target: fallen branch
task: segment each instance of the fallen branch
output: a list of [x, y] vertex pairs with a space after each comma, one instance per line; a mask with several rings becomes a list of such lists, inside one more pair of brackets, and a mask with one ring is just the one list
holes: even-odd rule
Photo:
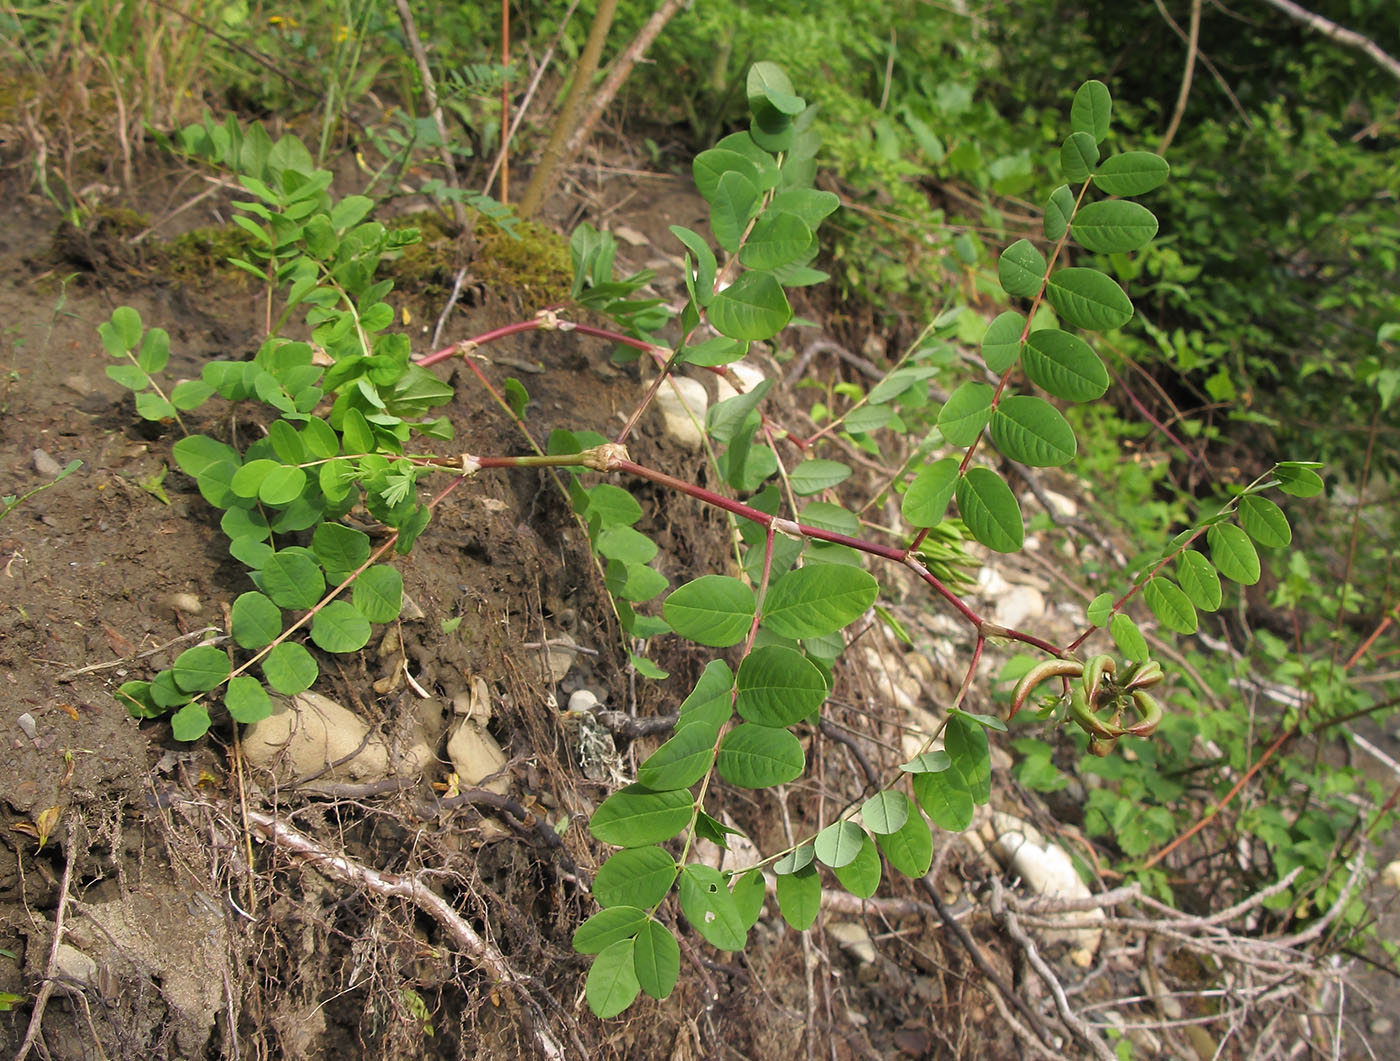
[[319, 871], [334, 879], [381, 896], [405, 898], [435, 920], [459, 949], [485, 969], [492, 978], [518, 990], [535, 1017], [532, 1030], [543, 1057], [562, 1061], [565, 1057], [562, 1046], [546, 1026], [528, 986], [527, 978], [513, 970], [499, 951], [479, 934], [449, 903], [414, 875], [388, 874], [362, 864], [345, 855], [332, 852], [269, 814], [249, 810], [247, 819], [262, 839], [316, 866]]
[[1393, 77], [1400, 79], [1400, 61], [1390, 55], [1371, 39], [1305, 9], [1290, 0], [1262, 0], [1262, 1], [1321, 34], [1339, 43], [1362, 52]]
[[[49, 951], [46, 962], [44, 980], [36, 996], [26, 1032], [15, 1057], [15, 1061], [24, 1061], [39, 1036], [47, 1003], [54, 990], [59, 948], [64, 934], [64, 922], [67, 910], [74, 858], [71, 835], [65, 845], [65, 862]], [[41, 1049], [41, 1053], [47, 1055], [47, 1051]]]

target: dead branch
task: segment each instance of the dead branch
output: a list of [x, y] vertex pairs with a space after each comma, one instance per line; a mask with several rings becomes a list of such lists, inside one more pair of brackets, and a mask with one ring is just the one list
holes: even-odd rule
[[517, 989], [534, 1015], [532, 1030], [543, 1057], [564, 1061], [565, 1055], [560, 1043], [546, 1026], [525, 977], [512, 969], [502, 954], [486, 940], [441, 896], [428, 887], [418, 876], [389, 874], [364, 865], [343, 854], [332, 852], [269, 814], [249, 810], [249, 822], [262, 839], [316, 866], [317, 870], [336, 880], [381, 896], [405, 898], [435, 920], [456, 945], [494, 979]]
[[1313, 30], [1345, 46], [1362, 52], [1393, 77], [1400, 79], [1400, 61], [1390, 55], [1371, 39], [1305, 9], [1290, 0], [1261, 0]]

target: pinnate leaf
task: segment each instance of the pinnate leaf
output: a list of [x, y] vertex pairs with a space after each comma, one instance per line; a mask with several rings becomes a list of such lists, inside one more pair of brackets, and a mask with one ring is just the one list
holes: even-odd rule
[[658, 905], [669, 893], [678, 873], [675, 858], [658, 846], [649, 845], [618, 850], [600, 867], [594, 877], [593, 896], [602, 907], [620, 906], [646, 909]]
[[1051, 395], [1067, 401], [1082, 402], [1097, 399], [1105, 393], [1110, 381], [1103, 363], [1084, 340], [1072, 334], [1056, 328], [1047, 328], [1031, 332], [1022, 355], [1022, 365], [1029, 379]]
[[1257, 553], [1246, 532], [1232, 524], [1217, 524], [1210, 527], [1207, 533], [1207, 539], [1211, 552], [1211, 558], [1220, 574], [1236, 582], [1246, 585], [1253, 585], [1260, 579], [1261, 567]]
[[999, 258], [998, 267], [998, 278], [1004, 290], [1013, 296], [1034, 297], [1040, 290], [1048, 265], [1043, 255], [1029, 240], [1020, 239], [1005, 249]]
[[690, 795], [685, 789], [657, 792], [638, 784], [632, 784], [613, 793], [595, 811], [590, 822], [590, 831], [598, 841], [622, 847], [635, 847], [662, 842], [676, 835], [689, 823], [693, 806]]
[[991, 417], [990, 430], [993, 442], [1006, 457], [1034, 467], [1057, 467], [1068, 463], [1076, 454], [1077, 444], [1073, 430], [1058, 410], [1041, 398], [1029, 395], [1013, 395], [1002, 399]]
[[1120, 327], [1132, 318], [1133, 312], [1132, 303], [1119, 285], [1103, 273], [1093, 269], [1076, 267], [1059, 269], [1051, 275], [1047, 288], [1047, 297], [1054, 308], [1064, 319], [1075, 326], [1091, 330], [1108, 330]]
[[1006, 553], [1018, 551], [1024, 542], [1024, 524], [1018, 503], [1010, 488], [1000, 476], [989, 468], [974, 467], [958, 481], [955, 492], [961, 516], [976, 540], [996, 551]]
[[1166, 628], [1181, 634], [1190, 634], [1196, 631], [1198, 624], [1196, 611], [1188, 596], [1175, 584], [1160, 574], [1151, 580], [1143, 589], [1144, 600], [1153, 613]]
[[1177, 580], [1194, 607], [1212, 613], [1221, 606], [1223, 595], [1219, 576], [1213, 564], [1202, 554], [1195, 550], [1186, 550], [1179, 556], [1176, 566]]
[[1150, 242], [1157, 232], [1159, 223], [1151, 211], [1137, 203], [1123, 200], [1106, 200], [1085, 205], [1074, 218], [1072, 232], [1074, 239], [1088, 250], [1101, 253], [1120, 253], [1138, 250]]
[[788, 729], [749, 723], [744, 723], [729, 731], [721, 742], [716, 762], [719, 775], [732, 784], [749, 789], [766, 788], [789, 782], [800, 776], [805, 766], [805, 758], [801, 743]]
[[1102, 162], [1094, 175], [1094, 183], [1102, 191], [1110, 195], [1127, 196], [1139, 195], [1152, 190], [1164, 183], [1171, 169], [1165, 159], [1153, 153], [1144, 151], [1131, 151], [1109, 157]]

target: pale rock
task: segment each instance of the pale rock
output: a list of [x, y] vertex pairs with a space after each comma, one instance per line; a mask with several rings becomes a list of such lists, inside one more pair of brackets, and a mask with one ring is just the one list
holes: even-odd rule
[[618, 225], [612, 229], [612, 234], [618, 239], [634, 247], [646, 245], [649, 241], [646, 236], [637, 230], [625, 225]]
[[743, 360], [729, 364], [727, 368], [740, 385], [737, 391], [727, 378], [721, 377], [717, 385], [717, 401], [722, 401], [742, 393], [747, 393], [762, 382], [766, 377], [762, 370], [749, 362]]
[[74, 982], [86, 987], [96, 987], [98, 978], [98, 967], [95, 960], [82, 951], [67, 943], [59, 943], [54, 955], [54, 972], [60, 978]]
[[700, 381], [684, 377], [671, 376], [656, 393], [655, 402], [663, 417], [665, 431], [673, 440], [689, 449], [699, 450], [703, 443], [704, 434], [703, 429], [709, 397]]
[[1044, 596], [1037, 588], [1028, 585], [1011, 583], [995, 569], [985, 566], [979, 573], [978, 596], [992, 605], [994, 622], [1011, 629], [1020, 629], [1029, 619], [1042, 617], [1045, 610]]
[[61, 472], [63, 466], [42, 449], [35, 449], [32, 453], [32, 459], [35, 470], [38, 474], [47, 478], [53, 478]]
[[[508, 761], [495, 737], [473, 718], [466, 717], [457, 722], [447, 743], [447, 754], [463, 787], [482, 787], [503, 796], [508, 791], [508, 778], [501, 772]], [[494, 774], [500, 774], [482, 786], [481, 781]]]
[[242, 739], [244, 756], [255, 766], [277, 770], [294, 778], [306, 777], [324, 770], [332, 763], [340, 763], [321, 776], [325, 779], [378, 780], [389, 773], [389, 751], [383, 739], [370, 734], [369, 727], [355, 714], [317, 692], [303, 692], [281, 703], [271, 716], [246, 727]]
[[840, 947], [863, 965], [875, 962], [876, 951], [867, 929], [862, 924], [854, 922], [836, 922], [827, 926], [826, 933], [837, 941]]
[[1061, 517], [1073, 518], [1077, 516], [1079, 509], [1077, 503], [1065, 495], [1046, 489], [1042, 491], [1042, 497], [1056, 512]]
[[170, 604], [176, 610], [187, 614], [198, 615], [203, 611], [203, 606], [198, 597], [190, 593], [174, 593], [170, 599]]
[[473, 675], [470, 680], [468, 690], [456, 694], [453, 699], [453, 713], [471, 720], [482, 726], [488, 725], [492, 717], [492, 711], [489, 686], [480, 675]]
[[1400, 890], [1400, 860], [1389, 862], [1382, 870], [1380, 876], [1382, 883], [1391, 888]]
[[437, 760], [435, 749], [444, 729], [444, 706], [437, 699], [417, 700], [417, 716], [413, 721], [408, 733], [406, 744], [400, 748], [397, 757], [396, 773], [407, 776], [422, 776]]
[[556, 684], [564, 679], [576, 660], [578, 654], [570, 649], [575, 643], [566, 633], [550, 639], [552, 643], [541, 645], [534, 650], [537, 661], [533, 672], [546, 683]]
[[568, 703], [568, 711], [573, 712], [592, 712], [600, 706], [602, 702], [595, 693], [583, 687], [571, 694]]
[[[1037, 897], [1078, 899], [1091, 897], [1093, 893], [1079, 877], [1069, 856], [1062, 848], [1047, 839], [1034, 827], [1010, 815], [997, 812], [991, 815], [991, 824], [995, 839], [990, 849], [1009, 871], [1019, 877], [1030, 892]], [[1041, 934], [1047, 943], [1068, 942], [1073, 948], [1069, 957], [1079, 967], [1089, 967], [1102, 940], [1103, 930], [1098, 927], [1067, 927], [1079, 925], [1090, 926], [1105, 919], [1101, 908], [1082, 911], [1068, 911], [1054, 916], [1066, 925], [1065, 929], [1046, 930]]]
[[931, 750], [942, 749], [943, 745], [941, 740], [937, 741], [928, 749], [924, 747], [933, 733], [937, 732], [943, 722], [934, 713], [919, 707], [906, 708], [906, 727], [901, 733], [901, 750], [906, 760], [912, 759], [925, 750]]

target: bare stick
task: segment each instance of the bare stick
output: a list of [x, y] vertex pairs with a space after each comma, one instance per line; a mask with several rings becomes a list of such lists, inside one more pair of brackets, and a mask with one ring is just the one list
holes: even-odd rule
[[1266, 3], [1321, 34], [1339, 43], [1362, 52], [1393, 77], [1400, 79], [1400, 61], [1388, 54], [1371, 39], [1305, 9], [1290, 0], [1261, 0]]
[[620, 89], [624, 81], [664, 27], [683, 5], [683, 0], [664, 0], [621, 55], [617, 58], [603, 83], [593, 97], [589, 109], [567, 140], [564, 152], [565, 160], [574, 157]]
[[[511, 968], [502, 954], [479, 934], [444, 898], [433, 891], [416, 876], [389, 874], [364, 865], [343, 854], [333, 853], [269, 814], [249, 810], [247, 819], [265, 840], [315, 864], [319, 871], [342, 882], [382, 896], [405, 898], [434, 919], [460, 949], [486, 969], [492, 978], [516, 988], [532, 1009], [538, 1010], [524, 977]], [[538, 1018], [531, 1029], [544, 1057], [565, 1061], [562, 1046]]]
[[24, 1061], [40, 1033], [46, 1005], [54, 989], [58, 950], [63, 938], [64, 923], [68, 902], [73, 863], [73, 843], [71, 835], [65, 845], [65, 865], [60, 884], [60, 894], [54, 921], [53, 934], [46, 963], [44, 980], [36, 996], [26, 1033], [15, 1056], [15, 1061]]
[[[1198, 52], [1202, 0], [1192, 0], [1187, 47], [1187, 55], [1178, 96], [1173, 114], [1157, 150], [1157, 154], [1164, 154], [1173, 140], [1178, 130], [1189, 99]], [[1158, 0], [1159, 9], [1162, 3]]]
[[[445, 178], [447, 185], [454, 190], [459, 190], [454, 163], [448, 141], [447, 131], [434, 80], [429, 67], [426, 52], [417, 31], [408, 0], [395, 0], [402, 25], [409, 42], [423, 84], [424, 96], [439, 135], [439, 154], [446, 171]], [[453, 198], [452, 205], [454, 222], [460, 227], [466, 226], [465, 208], [459, 198]]]

